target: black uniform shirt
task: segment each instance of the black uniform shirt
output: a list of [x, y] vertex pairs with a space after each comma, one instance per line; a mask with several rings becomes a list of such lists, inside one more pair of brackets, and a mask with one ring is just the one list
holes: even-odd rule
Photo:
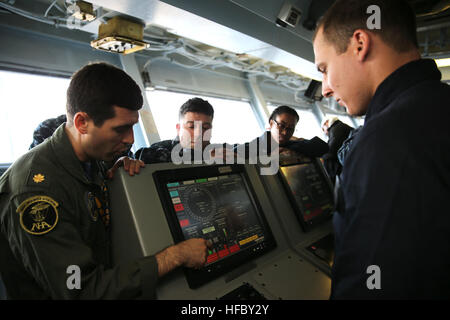
[[368, 299], [372, 298], [395, 299], [432, 298], [450, 299], [450, 126], [439, 119], [450, 119], [450, 87], [440, 81], [441, 75], [433, 60], [418, 60], [402, 66], [381, 83], [370, 103], [363, 127], [356, 137], [343, 165], [341, 184], [345, 209], [334, 216], [336, 243], [335, 262], [332, 273], [332, 298]]
[[171, 162], [171, 154], [172, 150], [175, 146], [179, 144], [179, 139], [174, 139], [172, 140], [166, 140], [154, 143], [149, 147], [141, 148], [137, 151], [135, 155], [136, 159], [142, 160], [143, 162], [147, 164], [165, 162]]
[[[237, 152], [240, 151], [245, 153], [245, 159], [251, 158], [255, 160], [262, 155], [267, 155], [274, 151], [276, 145], [270, 131], [265, 131], [261, 136], [256, 138], [252, 142], [248, 142], [243, 145], [238, 145], [233, 149]], [[327, 143], [317, 137], [311, 138], [313, 139], [290, 140], [283, 144], [277, 147], [282, 147], [309, 157], [319, 157], [325, 154], [329, 149]], [[251, 145], [256, 146], [256, 150], [252, 150]], [[263, 148], [260, 150], [260, 146]]]
[[[226, 144], [209, 144], [206, 151], [206, 147], [202, 150], [197, 150], [189, 148], [182, 148], [180, 144], [179, 137], [172, 140], [165, 140], [154, 143], [149, 147], [140, 148], [135, 154], [135, 158], [140, 160], [147, 164], [167, 162], [172, 162], [177, 163], [177, 161], [188, 163], [191, 163], [196, 160], [203, 161], [211, 160], [211, 155], [210, 153], [213, 149], [218, 150], [232, 150], [233, 146]], [[174, 157], [177, 151], [178, 155]]]
[[[118, 266], [113, 266], [111, 262], [109, 229], [105, 225], [108, 207], [107, 194], [104, 189], [104, 179], [96, 163], [91, 164], [91, 178], [86, 173], [82, 164], [77, 158], [62, 124], [55, 132], [53, 136], [18, 159], [0, 179], [0, 270], [9, 298], [30, 299], [69, 299], [76, 298], [87, 299], [108, 298], [154, 298], [158, 273], [156, 260], [154, 256], [147, 257]], [[80, 289], [74, 286], [74, 266], [80, 269]]]

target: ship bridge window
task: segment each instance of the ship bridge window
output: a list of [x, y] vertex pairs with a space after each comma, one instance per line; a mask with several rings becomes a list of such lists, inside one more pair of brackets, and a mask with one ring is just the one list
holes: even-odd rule
[[336, 115], [340, 121], [352, 127], [356, 127], [355, 126], [350, 117], [349, 116], [341, 115]]
[[155, 121], [161, 140], [174, 139], [176, 136], [176, 125], [178, 121], [178, 112], [183, 103], [192, 98], [198, 97], [208, 101], [214, 107], [214, 116], [211, 143], [220, 143], [239, 144], [251, 141], [262, 133], [251, 107], [250, 103], [246, 101], [235, 100], [197, 95], [160, 90], [146, 91], [147, 99]]
[[328, 113], [327, 112], [326, 117], [336, 117], [342, 122], [354, 128], [360, 126], [364, 125], [364, 117], [352, 117], [347, 115], [339, 114]]
[[358, 126], [360, 126], [364, 125], [365, 118], [363, 117], [354, 117], [353, 119], [355, 120]]
[[47, 119], [56, 117], [66, 112], [66, 93], [70, 79], [61, 78], [30, 74], [7, 71], [0, 71], [0, 108], [1, 112], [0, 121], [0, 163], [11, 163], [27, 151], [33, 139], [33, 133], [39, 123]]

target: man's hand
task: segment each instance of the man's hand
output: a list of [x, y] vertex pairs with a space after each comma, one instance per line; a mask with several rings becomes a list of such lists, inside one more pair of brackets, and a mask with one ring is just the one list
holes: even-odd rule
[[287, 148], [281, 147], [279, 149], [279, 153], [280, 155], [291, 156], [296, 155], [295, 151], [293, 151]]
[[212, 246], [211, 242], [200, 238], [194, 238], [181, 242], [162, 251], [155, 255], [158, 265], [158, 272], [160, 277], [180, 266], [183, 266], [191, 268], [201, 268], [206, 262], [208, 252], [207, 248]]
[[331, 122], [327, 119], [323, 124], [321, 128], [322, 128], [322, 130], [325, 134], [326, 135], [328, 136], [329, 134], [328, 130], [329, 128], [329, 122]]
[[184, 257], [184, 261], [183, 266], [191, 268], [201, 268], [206, 262], [207, 257], [208, 253], [208, 247], [211, 247], [211, 242], [204, 239], [198, 238], [190, 239], [182, 242], [177, 245], [180, 248], [178, 248]]
[[140, 168], [145, 166], [144, 162], [140, 160], [132, 159], [126, 156], [119, 158], [115, 163], [112, 168], [107, 171], [107, 177], [108, 179], [112, 179], [115, 173], [119, 167], [123, 166], [124, 168], [129, 174], [131, 176], [140, 172]]

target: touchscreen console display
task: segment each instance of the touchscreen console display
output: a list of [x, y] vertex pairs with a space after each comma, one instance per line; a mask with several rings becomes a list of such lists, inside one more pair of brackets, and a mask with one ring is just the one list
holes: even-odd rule
[[229, 270], [248, 259], [259, 255], [275, 246], [273, 238], [243, 167], [238, 165], [231, 166], [210, 166], [155, 172], [155, 178], [159, 186], [161, 197], [172, 234], [177, 242], [193, 238], [203, 238], [211, 241], [212, 247], [209, 251], [206, 264], [203, 269], [204, 275], [200, 276], [201, 270], [196, 274], [195, 270], [188, 270], [188, 281], [192, 288], [197, 286], [206, 280]]
[[314, 158], [309, 160], [304, 160], [300, 163], [293, 163], [285, 164], [280, 166], [280, 172], [289, 198], [305, 231], [309, 230], [328, 219], [331, 215], [334, 207], [334, 199], [331, 184], [320, 163]]

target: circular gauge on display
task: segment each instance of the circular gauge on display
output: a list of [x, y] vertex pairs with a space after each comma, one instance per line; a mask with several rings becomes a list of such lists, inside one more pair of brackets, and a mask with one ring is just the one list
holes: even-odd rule
[[213, 217], [216, 211], [216, 202], [211, 192], [205, 188], [200, 187], [196, 186], [192, 186], [186, 193], [186, 198], [185, 211], [194, 219], [198, 221], [204, 222], [208, 220]]

